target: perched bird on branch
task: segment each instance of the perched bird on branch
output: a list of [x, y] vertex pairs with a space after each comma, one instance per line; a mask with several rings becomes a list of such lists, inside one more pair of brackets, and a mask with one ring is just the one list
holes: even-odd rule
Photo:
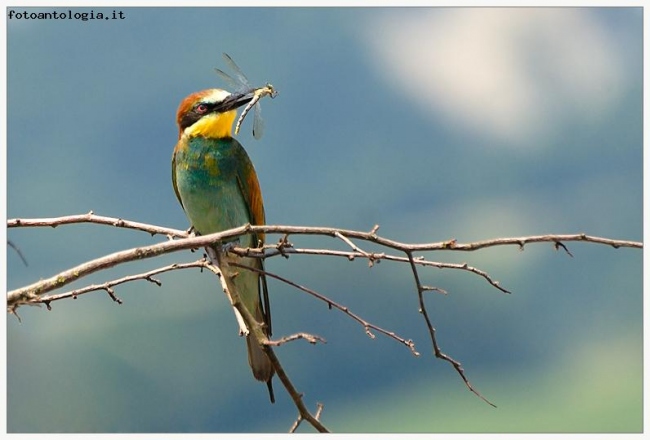
[[[232, 126], [237, 114], [237, 108], [260, 99], [260, 89], [232, 93], [219, 89], [208, 89], [191, 94], [182, 101], [177, 112], [179, 136], [172, 158], [172, 181], [176, 195], [196, 233], [204, 235], [248, 224], [261, 225], [265, 223], [264, 207], [259, 182], [251, 160], [241, 144], [232, 137]], [[266, 278], [259, 273], [229, 265], [233, 262], [263, 270], [263, 263], [261, 259], [236, 256], [220, 247], [208, 250], [208, 254], [213, 254], [230, 287], [234, 289], [247, 309], [262, 326], [268, 337], [271, 333], [271, 321]], [[270, 360], [252, 334], [247, 334], [247, 343], [249, 364], [256, 379], [267, 383], [271, 402], [274, 402], [272, 383], [274, 370]], [[258, 233], [239, 237], [237, 244], [242, 247], [257, 247], [264, 243], [264, 234]]]

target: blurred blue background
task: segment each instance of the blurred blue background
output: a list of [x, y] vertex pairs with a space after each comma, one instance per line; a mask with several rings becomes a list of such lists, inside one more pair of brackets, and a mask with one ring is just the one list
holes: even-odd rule
[[[220, 53], [229, 52], [256, 86], [271, 81], [281, 94], [261, 102], [267, 130], [259, 142], [251, 137], [251, 119], [246, 120], [239, 137], [257, 166], [269, 224], [314, 225], [366, 230], [379, 223], [381, 236], [407, 242], [468, 241], [508, 236], [579, 232], [619, 239], [642, 241], [642, 9], [581, 9], [125, 8], [125, 20], [8, 20], [8, 217], [50, 217], [89, 212], [178, 228], [189, 226], [170, 186], [170, 158], [177, 136], [174, 112], [183, 97], [202, 88], [227, 87], [212, 69], [225, 67]], [[443, 252], [426, 255], [433, 260], [469, 263], [487, 271], [514, 294], [505, 296], [474, 275], [450, 270], [421, 270], [422, 282], [448, 290], [449, 295], [427, 294], [427, 304], [443, 350], [463, 363], [471, 383], [499, 407], [491, 408], [467, 390], [453, 368], [432, 356], [426, 328], [419, 314], [410, 268], [386, 261], [368, 270], [366, 262], [295, 256], [267, 261], [267, 269], [330, 296], [370, 321], [416, 342], [420, 358], [385, 336], [370, 340], [354, 321], [288, 286], [270, 280], [275, 337], [306, 331], [327, 338], [326, 346], [294, 342], [276, 351], [310, 409], [324, 402], [323, 423], [337, 432], [638, 432], [642, 430], [642, 251], [568, 242], [574, 259], [546, 244], [463, 253]], [[115, 289], [124, 302], [120, 307], [100, 292], [53, 304], [53, 309], [21, 307], [22, 324], [10, 316], [7, 323], [7, 425], [9, 432], [238, 432], [287, 431], [297, 413], [277, 380], [275, 405], [269, 404], [265, 387], [252, 378], [233, 314], [213, 275], [193, 270], [160, 275], [163, 287], [140, 281]], [[10, 229], [8, 235], [30, 262], [26, 268], [12, 249], [7, 252], [8, 289], [14, 289], [104, 254], [165, 239], [91, 224], [39, 229]], [[75, 284], [76, 288], [199, 256], [186, 252], [112, 269]], [[293, 237], [294, 245], [345, 249], [334, 239]]]

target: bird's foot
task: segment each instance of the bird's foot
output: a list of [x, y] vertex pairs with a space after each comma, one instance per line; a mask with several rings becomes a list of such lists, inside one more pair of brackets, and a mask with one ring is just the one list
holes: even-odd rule
[[240, 241], [241, 240], [237, 239], [236, 240], [230, 241], [221, 245], [221, 248], [222, 252], [227, 253], [229, 252], [240, 245]]

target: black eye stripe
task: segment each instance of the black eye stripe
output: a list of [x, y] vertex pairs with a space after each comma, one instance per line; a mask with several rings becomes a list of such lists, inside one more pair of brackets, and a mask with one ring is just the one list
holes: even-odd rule
[[204, 116], [214, 111], [221, 103], [199, 102], [189, 111], [181, 118], [180, 125], [181, 129], [185, 130], [184, 129], [194, 124]]
[[198, 114], [203, 115], [210, 112], [215, 109], [217, 105], [216, 103], [212, 103], [200, 102], [194, 107], [193, 111]]

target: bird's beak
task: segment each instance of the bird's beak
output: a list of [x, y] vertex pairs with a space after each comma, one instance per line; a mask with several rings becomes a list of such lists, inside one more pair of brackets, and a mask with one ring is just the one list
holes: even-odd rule
[[244, 93], [233, 93], [223, 100], [220, 105], [215, 108], [215, 111], [222, 113], [233, 110], [242, 106], [249, 103], [253, 99], [255, 95], [255, 89], [251, 89], [251, 90]]

